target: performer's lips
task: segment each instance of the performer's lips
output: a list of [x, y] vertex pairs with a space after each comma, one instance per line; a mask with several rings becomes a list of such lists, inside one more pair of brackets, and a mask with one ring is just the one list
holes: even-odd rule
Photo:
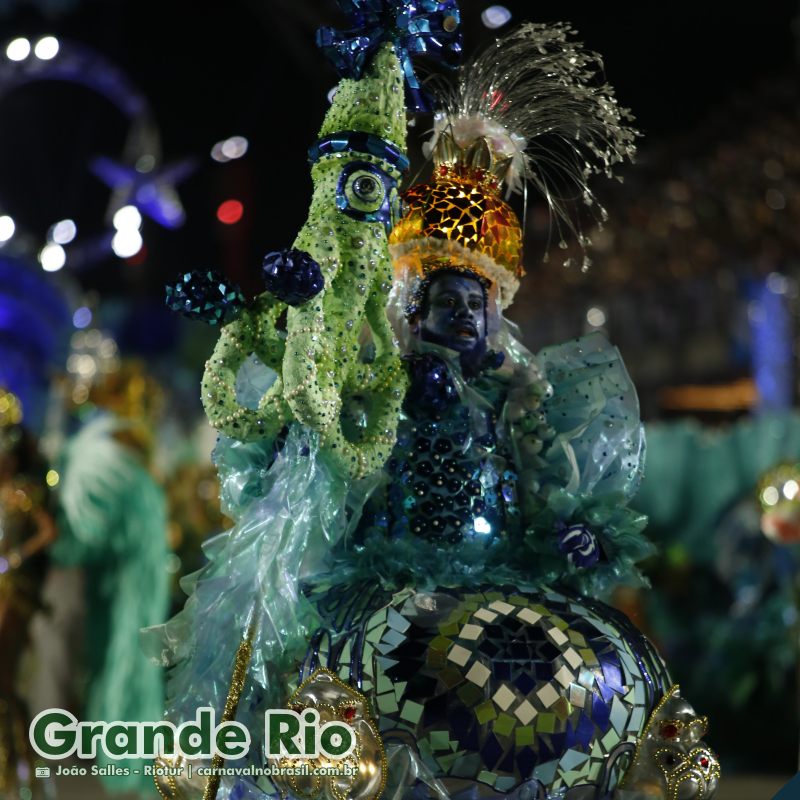
[[477, 329], [473, 323], [467, 322], [458, 322], [455, 327], [455, 332], [458, 337], [463, 338], [468, 338], [472, 339], [477, 337]]

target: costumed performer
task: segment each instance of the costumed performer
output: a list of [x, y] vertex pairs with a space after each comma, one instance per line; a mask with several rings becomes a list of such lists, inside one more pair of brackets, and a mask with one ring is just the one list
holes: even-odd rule
[[[634, 137], [608, 87], [594, 84], [594, 58], [571, 39], [568, 27], [524, 25], [463, 67], [456, 87], [444, 94], [432, 145], [434, 178], [403, 193], [406, 212], [389, 237], [397, 278], [391, 304], [410, 379], [393, 455], [371, 486], [356, 484], [351, 506], [365, 506], [324, 573], [305, 585], [324, 622], [311, 638], [292, 702], [323, 708], [309, 688], [324, 682], [326, 669], [372, 702], [387, 751], [387, 797], [592, 797], [711, 798], [720, 775], [717, 759], [700, 740], [707, 725], [680, 696], [657, 652], [625, 616], [596, 600], [621, 583], [641, 580], [635, 563], [653, 550], [641, 535], [646, 519], [626, 507], [642, 476], [644, 443], [635, 390], [616, 350], [599, 334], [544, 350], [534, 359], [501, 313], [510, 305], [522, 274], [522, 230], [514, 211], [500, 198], [501, 189], [530, 179], [550, 203], [557, 221], [587, 241], [554, 187], [565, 184], [593, 207], [587, 178], [632, 154]], [[350, 397], [354, 429], [367, 397]], [[291, 794], [297, 785], [277, 782]]]
[[[441, 445], [460, 448], [473, 473], [455, 475], [454, 499], [474, 476], [478, 485], [456, 514], [448, 515], [443, 476], [422, 456], [413, 468], [440, 524], [416, 532], [379, 497], [393, 489], [394, 476], [372, 472], [389, 454], [390, 440], [374, 451], [375, 396], [369, 381], [333, 383], [340, 396], [307, 391], [316, 381], [296, 381], [299, 366], [314, 374], [314, 356], [326, 348], [315, 339], [307, 350], [290, 346], [295, 335], [336, 341], [339, 329], [297, 328], [290, 309], [285, 346], [261, 347], [258, 338], [274, 336], [268, 326], [225, 329], [203, 388], [212, 421], [238, 440], [219, 449], [224, 497], [239, 501], [234, 530], [209, 545], [212, 563], [198, 575], [186, 611], [165, 630], [174, 669], [169, 714], [177, 722], [208, 703], [248, 726], [258, 759], [263, 711], [285, 693], [286, 672], [300, 660], [300, 685], [289, 699], [292, 709], [310, 707], [359, 727], [355, 777], [285, 781], [235, 775], [204, 784], [204, 797], [262, 798], [273, 794], [364, 798], [416, 796], [563, 796], [604, 797], [613, 792], [633, 756], [627, 781], [659, 798], [689, 786], [691, 797], [710, 797], [719, 771], [712, 753], [698, 742], [704, 724], [679, 696], [657, 654], [630, 622], [591, 598], [546, 588], [545, 579], [595, 564], [598, 586], [632, 566], [642, 523], [621, 502], [638, 480], [638, 420], [630, 412], [636, 398], [615, 353], [602, 342], [577, 343], [538, 366], [501, 325], [495, 345], [509, 356], [506, 378], [485, 374], [501, 365], [436, 351], [418, 371], [435, 404], [406, 402], [409, 418], [421, 412], [434, 425], [452, 411], [442, 428]], [[583, 81], [589, 58], [567, 41], [566, 30], [530, 27], [496, 52], [545, 56], [523, 66], [545, 81], [546, 113], [565, 112], [562, 122], [602, 161], [611, 157], [608, 115], [620, 131], [619, 112], [606, 90], [592, 94]], [[521, 257], [519, 223], [491, 186], [492, 148], [485, 141], [465, 146], [461, 166], [474, 172], [451, 196], [424, 203], [441, 219], [441, 209], [455, 208], [453, 229], [496, 239], [516, 272]], [[467, 279], [450, 299], [477, 303], [511, 302], [501, 277], [455, 248], [432, 258], [450, 267], [418, 293], [421, 305], [439, 300], [446, 272]], [[308, 530], [308, 504], [334, 497], [331, 464], [349, 477], [347, 518], [337, 503]], [[296, 250], [267, 261], [267, 277], [296, 275], [307, 254]], [[251, 352], [281, 371], [267, 392], [249, 369], [237, 372]], [[449, 351], [453, 330], [437, 343], [435, 318], [422, 306], [417, 316], [430, 346]], [[510, 465], [524, 444], [521, 476], [492, 473], [491, 451]], [[454, 336], [473, 340], [470, 357], [484, 348], [486, 338], [473, 321]], [[353, 366], [369, 374], [380, 361], [352, 343]], [[519, 426], [500, 445], [492, 426], [498, 413]], [[191, 796], [192, 788], [176, 779], [159, 785], [166, 797]], [[458, 397], [459, 379], [469, 390], [486, 380], [473, 394], [477, 415]], [[593, 98], [600, 128], [574, 114]], [[277, 444], [242, 445], [242, 441], [279, 429]], [[614, 403], [623, 414], [610, 445], [606, 430]], [[352, 206], [340, 183], [337, 208], [347, 216]], [[650, 750], [669, 753], [668, 770], [653, 762]], [[315, 571], [302, 597], [296, 580]], [[421, 233], [413, 246], [447, 237]], [[335, 548], [334, 561], [321, 571], [326, 548]], [[524, 484], [514, 525], [516, 483]], [[395, 399], [404, 384], [393, 369]], [[513, 106], [500, 90], [497, 108]], [[395, 453], [403, 456], [403, 421]], [[325, 402], [310, 416], [307, 403]], [[354, 139], [338, 136], [346, 152]], [[337, 548], [345, 523], [352, 529]], [[373, 715], [388, 746], [384, 752]], [[573, 176], [586, 178], [581, 162]], [[348, 222], [333, 216], [340, 231]], [[398, 537], [385, 536], [393, 523]]]
[[[83, 719], [95, 721], [152, 721], [160, 718], [163, 707], [164, 689], [163, 672], [146, 657], [139, 646], [139, 629], [161, 623], [167, 616], [169, 587], [166, 508], [165, 493], [151, 473], [153, 430], [163, 392], [136, 362], [123, 362], [119, 369], [104, 376], [89, 389], [88, 401], [98, 409], [65, 444], [60, 457], [58, 497], [60, 538], [52, 550], [52, 561], [60, 567], [77, 567], [82, 570], [85, 600], [85, 628], [81, 666], [74, 671], [83, 677], [77, 692], [81, 699]], [[107, 790], [152, 793], [152, 779], [144, 775], [144, 761], [126, 760], [129, 774], [100, 773]], [[99, 751], [95, 762], [101, 767], [120, 763]]]
[[29, 717], [26, 705], [19, 694], [20, 662], [29, 640], [29, 628], [32, 617], [42, 608], [41, 588], [47, 564], [46, 548], [56, 539], [57, 531], [50, 508], [51, 500], [46, 480], [47, 467], [38, 452], [35, 440], [22, 424], [24, 410], [15, 394], [0, 387], [0, 798], [43, 797], [44, 785], [34, 777], [34, 754], [28, 740]]

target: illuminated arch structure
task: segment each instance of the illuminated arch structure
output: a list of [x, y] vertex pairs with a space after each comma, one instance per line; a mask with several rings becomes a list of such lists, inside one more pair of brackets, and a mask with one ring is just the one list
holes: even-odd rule
[[[160, 136], [149, 101], [124, 73], [104, 56], [81, 44], [47, 37], [55, 42], [44, 55], [35, 55], [41, 48], [23, 44], [10, 51], [7, 42], [0, 60], [0, 102], [11, 91], [30, 84], [45, 81], [60, 81], [82, 86], [110, 102], [128, 121], [129, 129], [121, 163], [105, 157], [96, 157], [89, 166], [93, 173], [112, 189], [105, 231], [90, 237], [79, 236], [65, 248], [66, 261], [72, 269], [82, 269], [110, 255], [115, 231], [112, 222], [114, 213], [125, 205], [131, 205], [166, 228], [176, 228], [184, 223], [185, 214], [174, 186], [195, 170], [195, 159], [185, 159], [173, 164], [162, 165]], [[32, 254], [47, 244], [20, 230], [15, 237], [15, 244], [7, 247]], [[3, 196], [0, 200], [0, 213], [13, 215], [13, 198]]]

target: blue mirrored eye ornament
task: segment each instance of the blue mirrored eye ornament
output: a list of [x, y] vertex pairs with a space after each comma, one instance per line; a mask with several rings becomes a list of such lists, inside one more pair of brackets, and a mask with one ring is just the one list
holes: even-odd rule
[[325, 157], [341, 158], [348, 154], [358, 154], [379, 159], [387, 165], [385, 170], [367, 161], [352, 162], [344, 166], [338, 180], [336, 203], [339, 210], [360, 221], [379, 222], [383, 224], [388, 235], [393, 225], [401, 217], [402, 203], [397, 187], [397, 179], [409, 168], [409, 159], [397, 145], [373, 134], [359, 131], [340, 131], [321, 138], [310, 147], [308, 154], [309, 163], [313, 164]]
[[378, 222], [383, 224], [388, 235], [400, 212], [400, 199], [395, 180], [374, 164], [356, 161], [348, 164], [342, 169], [337, 185], [336, 202], [338, 210], [359, 221]]

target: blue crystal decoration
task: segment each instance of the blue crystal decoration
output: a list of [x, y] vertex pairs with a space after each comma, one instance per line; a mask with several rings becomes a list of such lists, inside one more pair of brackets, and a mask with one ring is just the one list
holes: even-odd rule
[[433, 354], [418, 354], [406, 358], [410, 368], [411, 386], [409, 396], [414, 398], [414, 403], [420, 407], [435, 411], [440, 411], [458, 402], [459, 397], [445, 361]]
[[567, 556], [569, 562], [579, 568], [588, 568], [597, 563], [600, 557], [600, 548], [596, 536], [589, 528], [582, 524], [564, 526], [559, 532], [559, 551]]
[[209, 270], [202, 272], [188, 272], [183, 274], [175, 281], [166, 285], [166, 305], [173, 311], [180, 313], [190, 319], [216, 326], [221, 326], [233, 320], [245, 306], [245, 299], [241, 289], [214, 270]]
[[324, 156], [353, 152], [369, 154], [382, 159], [402, 172], [406, 172], [410, 164], [407, 155], [400, 150], [398, 146], [373, 134], [362, 131], [342, 131], [322, 137], [310, 147], [308, 153], [309, 164], [314, 164]]
[[278, 251], [272, 251], [265, 256], [263, 263], [263, 275], [266, 289], [280, 300], [292, 306], [300, 305], [314, 297], [324, 288], [325, 282], [319, 264], [306, 252], [294, 249], [285, 249]]
[[430, 101], [420, 85], [411, 61], [411, 55], [423, 55], [451, 67], [457, 66], [462, 49], [462, 35], [460, 29], [460, 13], [456, 0], [339, 0], [339, 5], [353, 27], [345, 32], [328, 27], [320, 28], [317, 33], [317, 44], [342, 77], [360, 79], [367, 62], [383, 43], [391, 42], [400, 61], [405, 80], [407, 108], [414, 111], [430, 111]]

